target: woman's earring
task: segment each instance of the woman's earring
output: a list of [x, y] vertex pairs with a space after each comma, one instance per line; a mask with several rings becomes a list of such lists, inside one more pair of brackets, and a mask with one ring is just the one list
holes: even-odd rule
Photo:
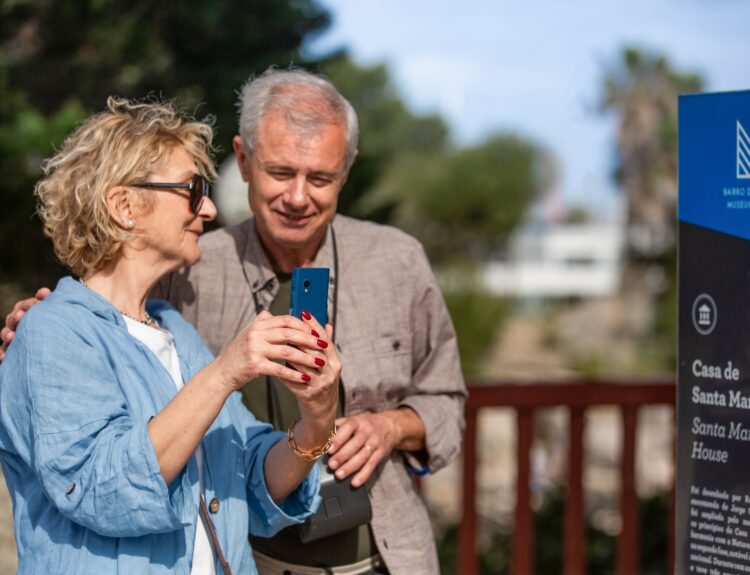
[[127, 222], [127, 226], [129, 229], [133, 229], [135, 224], [135, 223], [132, 219], [128, 219]]

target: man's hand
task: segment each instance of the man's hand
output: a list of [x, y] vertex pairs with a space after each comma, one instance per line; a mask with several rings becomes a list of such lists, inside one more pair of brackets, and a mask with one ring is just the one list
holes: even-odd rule
[[365, 413], [343, 418], [337, 420], [338, 430], [333, 444], [329, 452], [331, 456], [328, 463], [329, 467], [334, 470], [337, 478], [342, 479], [356, 472], [352, 480], [352, 486], [359, 487], [369, 479], [379, 463], [395, 449], [410, 451], [417, 451], [423, 448], [425, 431], [421, 418], [410, 407], [376, 413]]
[[6, 316], [5, 325], [0, 332], [0, 338], [3, 342], [0, 346], [0, 362], [4, 361], [6, 349], [14, 337], [19, 323], [24, 314], [35, 304], [42, 300], [51, 293], [49, 289], [45, 287], [39, 289], [36, 293], [34, 297], [19, 301], [14, 306], [12, 311]]

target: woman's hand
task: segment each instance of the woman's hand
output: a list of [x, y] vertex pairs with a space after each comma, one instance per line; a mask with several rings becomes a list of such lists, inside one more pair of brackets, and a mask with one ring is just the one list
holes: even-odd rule
[[[309, 381], [302, 385], [294, 381], [284, 381], [285, 386], [294, 394], [298, 401], [302, 421], [309, 419], [317, 420], [321, 418], [334, 418], [338, 399], [339, 382], [342, 366], [332, 339], [333, 328], [331, 324], [327, 325], [325, 329], [308, 312], [302, 312], [302, 318], [308, 332], [315, 340], [314, 345], [309, 345], [303, 348], [313, 359], [313, 367], [308, 363], [298, 363], [290, 359], [288, 364], [309, 377]], [[326, 427], [330, 431], [332, 424]]]
[[[299, 449], [309, 452], [321, 447], [327, 442], [334, 427], [341, 369], [341, 363], [332, 341], [333, 328], [329, 323], [324, 330], [310, 314], [303, 312], [303, 320], [306, 331], [313, 339], [306, 339], [306, 343], [300, 343], [298, 351], [308, 356], [312, 361], [297, 362], [290, 358], [288, 364], [305, 377], [296, 380], [292, 378], [282, 379], [282, 383], [294, 394], [298, 402], [301, 417], [293, 432], [296, 445]], [[292, 452], [286, 441], [280, 441], [269, 451], [264, 466], [267, 487], [272, 498], [278, 503], [296, 488], [308, 473], [313, 463]]]
[[296, 384], [303, 389], [307, 387], [319, 367], [316, 361], [320, 354], [316, 355], [315, 350], [323, 350], [318, 342], [323, 340], [311, 333], [311, 329], [301, 320], [290, 316], [274, 316], [265, 311], [260, 313], [255, 320], [239, 333], [226, 350], [219, 355], [215, 361], [223, 383], [233, 391], [239, 389], [257, 377], [265, 375], [276, 377], [285, 384]]

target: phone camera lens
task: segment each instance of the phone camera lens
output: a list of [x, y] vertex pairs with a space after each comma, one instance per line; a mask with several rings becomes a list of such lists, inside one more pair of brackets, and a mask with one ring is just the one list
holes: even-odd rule
[[305, 288], [309, 288], [310, 286], [310, 282], [309, 280], [305, 280], [303, 284]]

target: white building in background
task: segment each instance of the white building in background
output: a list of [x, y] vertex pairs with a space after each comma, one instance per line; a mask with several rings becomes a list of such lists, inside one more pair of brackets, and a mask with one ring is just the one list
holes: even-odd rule
[[491, 260], [481, 273], [482, 280], [489, 291], [497, 295], [517, 297], [544, 298], [580, 298], [612, 296], [618, 289], [623, 267], [623, 254], [625, 243], [625, 231], [621, 223], [542, 224], [536, 223], [521, 227], [510, 239], [506, 260]]

